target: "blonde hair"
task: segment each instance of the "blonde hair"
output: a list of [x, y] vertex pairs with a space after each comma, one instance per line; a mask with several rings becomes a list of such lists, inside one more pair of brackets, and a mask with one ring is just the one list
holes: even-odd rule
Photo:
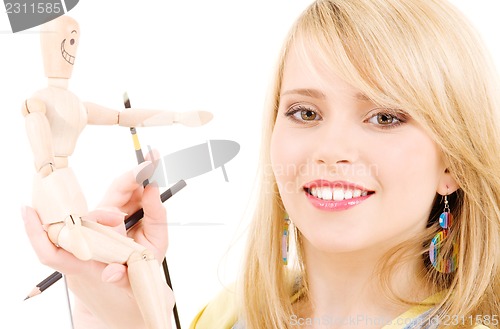
[[[404, 258], [399, 256], [422, 257], [427, 266], [426, 280], [435, 291], [445, 291], [444, 299], [434, 312], [439, 316], [500, 315], [499, 261], [500, 253], [500, 138], [498, 114], [500, 104], [498, 82], [494, 67], [477, 33], [456, 9], [444, 0], [320, 0], [313, 3], [299, 18], [289, 33], [279, 60], [268, 106], [265, 113], [259, 179], [260, 187], [256, 210], [250, 230], [242, 282], [242, 317], [247, 329], [266, 328], [290, 328], [289, 318], [293, 313], [290, 297], [296, 278], [302, 278], [301, 284], [307, 288], [307, 275], [303, 266], [300, 231], [297, 235], [298, 274], [286, 270], [281, 261], [281, 235], [285, 212], [270, 166], [270, 140], [280, 99], [281, 80], [288, 52], [295, 51], [306, 59], [311, 48], [322, 58], [323, 65], [363, 93], [382, 107], [404, 109], [417, 121], [441, 149], [449, 170], [460, 187], [451, 199], [452, 213], [455, 219], [450, 238], [459, 244], [458, 269], [452, 274], [439, 273], [429, 266], [426, 254], [432, 237], [438, 229], [436, 218], [442, 208], [437, 197], [429, 218], [428, 229], [422, 235], [393, 249], [383, 264], [381, 271], [387, 282], [391, 272]], [[444, 255], [450, 252], [451, 242], [443, 246]]]

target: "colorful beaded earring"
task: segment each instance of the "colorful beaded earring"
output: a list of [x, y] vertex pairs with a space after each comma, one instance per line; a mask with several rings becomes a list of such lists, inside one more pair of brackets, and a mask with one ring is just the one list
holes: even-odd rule
[[440, 232], [435, 235], [431, 242], [429, 250], [429, 255], [430, 261], [433, 267], [438, 271], [442, 273], [450, 273], [455, 271], [457, 267], [458, 251], [458, 247], [454, 241], [452, 249], [453, 248], [451, 256], [445, 259], [440, 255], [441, 247], [444, 241], [448, 235], [450, 229], [453, 221], [453, 217], [450, 211], [447, 196], [446, 194], [444, 197], [444, 209], [439, 218], [439, 224], [442, 229]]
[[283, 223], [282, 244], [282, 254], [283, 264], [286, 265], [288, 264], [289, 241], [289, 228], [290, 220], [287, 213], [286, 213], [285, 218]]

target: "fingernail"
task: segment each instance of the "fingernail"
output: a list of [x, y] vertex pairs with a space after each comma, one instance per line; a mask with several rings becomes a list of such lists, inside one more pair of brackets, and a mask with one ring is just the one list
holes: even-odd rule
[[154, 167], [150, 161], [145, 161], [139, 165], [135, 168], [134, 167], [133, 173], [136, 179], [137, 183], [141, 184], [147, 179], [152, 176], [152, 175], [154, 171]]
[[112, 283], [117, 281], [121, 279], [123, 275], [121, 272], [118, 272], [114, 274], [109, 277], [106, 281], [108, 283]]

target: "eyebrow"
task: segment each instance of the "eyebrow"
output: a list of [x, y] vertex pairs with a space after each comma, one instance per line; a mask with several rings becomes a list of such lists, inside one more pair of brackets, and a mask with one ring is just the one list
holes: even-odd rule
[[[326, 98], [326, 95], [322, 92], [318, 90], [314, 89], [305, 88], [303, 89], [295, 89], [287, 90], [280, 94], [281, 96], [286, 95], [294, 95], [292, 94], [307, 96], [315, 98], [322, 99]], [[360, 92], [359, 92], [354, 95], [355, 100], [356, 99], [362, 101], [371, 101], [371, 99], [364, 94]]]
[[318, 90], [314, 89], [290, 89], [292, 90], [287, 90], [280, 94], [282, 95], [280, 96], [293, 94], [307, 96], [315, 98], [319, 98], [323, 99], [326, 97], [324, 93]]
[[77, 31], [76, 30], [72, 30], [71, 33], [77, 33]]
[[361, 101], [372, 101], [369, 97], [362, 93], [358, 92], [357, 94], [356, 92], [355, 98]]

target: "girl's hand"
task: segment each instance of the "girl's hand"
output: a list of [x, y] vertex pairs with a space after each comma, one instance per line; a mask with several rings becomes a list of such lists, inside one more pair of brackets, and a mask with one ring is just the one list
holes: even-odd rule
[[[108, 326], [112, 328], [141, 328], [143, 324], [142, 317], [131, 292], [126, 266], [119, 264], [106, 264], [95, 261], [82, 261], [66, 251], [55, 246], [49, 239], [35, 210], [26, 206], [22, 211], [25, 224], [25, 228], [31, 243], [38, 257], [42, 263], [66, 275], [69, 287], [76, 296], [74, 315], [76, 328], [104, 328]], [[117, 231], [127, 235], [150, 250], [155, 253], [157, 260], [161, 262], [166, 252], [168, 240], [167, 233], [166, 211], [161, 202], [158, 188], [152, 184], [142, 188], [142, 182], [137, 182], [136, 178], [139, 172], [143, 173], [149, 164], [145, 163], [122, 175], [113, 182], [97, 209], [89, 213], [83, 220], [95, 221], [101, 224], [112, 227]], [[141, 208], [145, 211], [143, 219], [127, 232], [125, 232], [124, 218]], [[101, 309], [106, 308], [106, 312], [97, 319], [94, 312], [88, 312], [95, 309], [96, 305]]]

